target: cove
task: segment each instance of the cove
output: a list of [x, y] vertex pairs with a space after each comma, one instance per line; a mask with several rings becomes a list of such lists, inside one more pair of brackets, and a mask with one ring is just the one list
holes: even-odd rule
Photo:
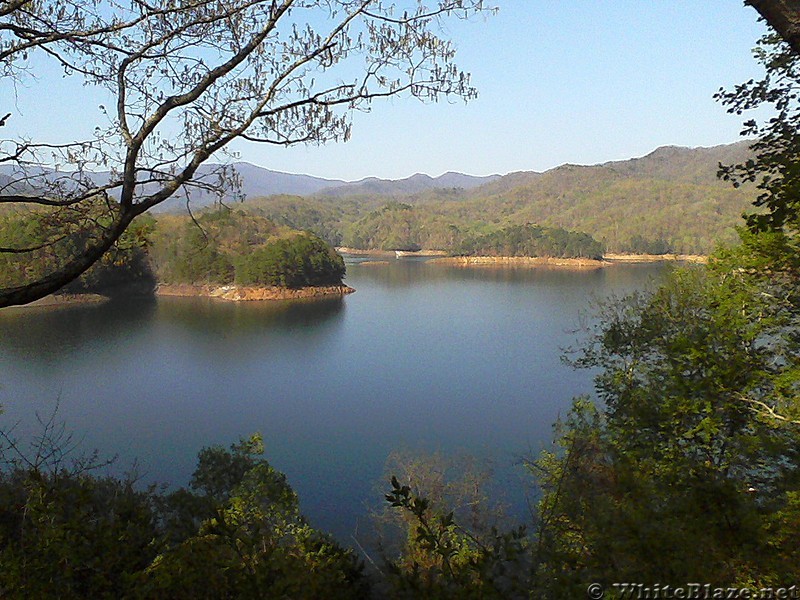
[[391, 259], [379, 264], [349, 259], [346, 283], [358, 291], [346, 297], [308, 301], [230, 303], [200, 298], [164, 298], [79, 306], [10, 309], [0, 312], [0, 415], [4, 428], [16, 423], [16, 436], [22, 440], [36, 432], [36, 413], [46, 418], [58, 402], [58, 414], [86, 450], [97, 448], [103, 456], [119, 456], [115, 468], [122, 471], [136, 461], [143, 481], [186, 485], [194, 468], [196, 454], [204, 445], [232, 443], [256, 431], [263, 433], [268, 461], [286, 474], [312, 524], [347, 542], [357, 530], [364, 531], [368, 509], [381, 501], [383, 466], [390, 451], [401, 449], [469, 453], [490, 459], [513, 510], [523, 514], [527, 485], [524, 473], [515, 463], [549, 443], [553, 422], [567, 411], [572, 397], [591, 392], [591, 373], [575, 371], [561, 361], [562, 348], [580, 339], [575, 332], [590, 317], [590, 300], [646, 288], [663, 275], [664, 265], [625, 265], [593, 270], [463, 268], [429, 264], [419, 259]]

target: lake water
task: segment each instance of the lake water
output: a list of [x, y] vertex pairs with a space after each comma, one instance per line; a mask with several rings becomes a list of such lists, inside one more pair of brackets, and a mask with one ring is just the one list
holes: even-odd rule
[[186, 485], [194, 467], [196, 454], [204, 445], [229, 444], [258, 430], [264, 435], [267, 459], [288, 476], [311, 523], [347, 541], [370, 507], [380, 503], [385, 459], [395, 449], [416, 449], [464, 452], [492, 459], [512, 507], [524, 506], [523, 472], [513, 464], [550, 441], [552, 422], [567, 410], [573, 396], [591, 391], [591, 373], [573, 371], [560, 360], [561, 348], [571, 343], [592, 298], [644, 288], [663, 272], [661, 265], [623, 266], [591, 271], [460, 268], [431, 265], [415, 259], [390, 260], [384, 264], [349, 262], [347, 282], [358, 291], [343, 299], [271, 303], [227, 303], [191, 297], [67, 307], [10, 309], [0, 312], [0, 403], [6, 412], [0, 418], [5, 428], [16, 422], [20, 439], [35, 431], [35, 412], [47, 417], [59, 402], [59, 416], [87, 448], [118, 456], [120, 468], [137, 459], [146, 480]]

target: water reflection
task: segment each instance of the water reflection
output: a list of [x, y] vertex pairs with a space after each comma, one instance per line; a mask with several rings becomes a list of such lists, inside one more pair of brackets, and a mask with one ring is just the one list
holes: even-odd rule
[[117, 300], [101, 303], [12, 308], [0, 310], [0, 356], [7, 352], [16, 354], [29, 360], [40, 361], [62, 360], [85, 347], [98, 345], [113, 347], [152, 320], [157, 308], [156, 300], [151, 297], [141, 297], [131, 301]]
[[542, 266], [532, 268], [512, 265], [459, 267], [438, 263], [433, 259], [418, 257], [396, 259], [347, 259], [349, 282], [357, 287], [357, 282], [363, 281], [389, 288], [404, 288], [445, 281], [500, 282], [519, 284], [543, 283], [547, 285], [578, 287], [592, 286], [609, 287], [624, 291], [642, 288], [643, 282], [660, 280], [668, 270], [676, 266], [670, 262], [615, 265], [600, 268], [570, 269]]
[[350, 266], [347, 280], [358, 292], [346, 297], [311, 301], [231, 303], [195, 298], [177, 298], [52, 309], [0, 311], [0, 400], [3, 423], [31, 421], [35, 410], [47, 414], [57, 396], [66, 424], [105, 455], [119, 454], [124, 466], [137, 457], [151, 481], [188, 482], [198, 450], [207, 444], [227, 444], [256, 431], [264, 433], [269, 461], [286, 474], [313, 523], [348, 540], [365, 503], [378, 500], [372, 491], [390, 451], [403, 447], [465, 451], [492, 458], [511, 469], [514, 458], [548, 441], [553, 421], [566, 410], [573, 396], [591, 391], [590, 373], [572, 371], [560, 362], [561, 347], [573, 341], [565, 332], [574, 327], [591, 294], [624, 293], [644, 286], [664, 268], [660, 265], [630, 266], [588, 272], [518, 269], [467, 269], [436, 266], [417, 260], [391, 260], [382, 265]]
[[45, 365], [70, 360], [73, 355], [94, 355], [98, 352], [108, 354], [111, 348], [122, 353], [135, 339], [190, 335], [192, 345], [202, 346], [202, 341], [236, 340], [246, 345], [248, 339], [258, 338], [268, 332], [274, 337], [293, 335], [309, 338], [326, 336], [342, 320], [345, 303], [341, 297], [305, 300], [250, 302], [235, 303], [203, 298], [142, 297], [128, 300], [114, 300], [104, 303], [19, 308], [0, 311], [0, 357], [7, 355], [24, 359], [31, 366], [38, 363]]
[[331, 298], [300, 300], [241, 302], [228, 302], [204, 298], [160, 298], [159, 303], [160, 317], [181, 326], [210, 335], [224, 334], [229, 335], [245, 334], [250, 335], [269, 329], [281, 331], [302, 331], [323, 326], [328, 322], [342, 319], [345, 304], [342, 297], [336, 296]]

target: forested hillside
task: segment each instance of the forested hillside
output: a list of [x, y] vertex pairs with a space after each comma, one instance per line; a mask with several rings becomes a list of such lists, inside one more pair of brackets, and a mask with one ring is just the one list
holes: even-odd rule
[[327, 243], [312, 234], [277, 225], [265, 218], [223, 208], [206, 211], [195, 221], [185, 217], [161, 217], [156, 227], [150, 252], [159, 281], [170, 283], [234, 283], [244, 285], [259, 285], [293, 287], [341, 284], [345, 271], [343, 260]]
[[742, 162], [750, 155], [747, 142], [716, 147], [691, 149], [663, 146], [645, 157], [593, 166], [565, 165], [543, 173], [525, 172], [513, 173], [471, 190], [455, 188], [430, 190], [401, 197], [375, 194], [332, 197], [267, 197], [244, 202], [243, 209], [292, 227], [312, 231], [332, 244], [367, 249], [398, 249], [419, 247], [457, 252], [469, 239], [514, 226], [533, 224], [585, 232], [604, 245], [608, 252], [685, 253], [710, 253], [718, 243], [736, 240], [735, 227], [755, 196], [754, 187], [735, 188], [717, 178], [718, 165]]
[[[345, 271], [343, 260], [329, 244], [313, 234], [278, 225], [263, 217], [221, 207], [205, 211], [195, 219], [188, 216], [163, 215], [156, 219], [145, 215], [138, 219], [103, 258], [89, 270], [62, 291], [69, 293], [94, 293], [108, 296], [151, 293], [158, 283], [181, 284], [223, 284], [234, 283], [247, 286], [299, 287], [341, 285]], [[48, 211], [36, 210], [23, 213], [9, 212], [0, 216], [0, 236], [15, 248], [34, 250], [21, 253], [0, 253], [0, 285], [10, 287], [33, 275], [48, 272], [82, 249], [88, 241], [81, 229], [81, 219], [77, 219], [69, 235], [54, 235]]]
[[[22, 285], [26, 280], [43, 276], [67, 262], [73, 256], [81, 253], [94, 239], [84, 229], [85, 221], [90, 220], [104, 224], [108, 222], [108, 216], [99, 202], [85, 211], [66, 211], [63, 219], [55, 223], [51, 212], [43, 210], [18, 211], [9, 209], [0, 213], [0, 238], [5, 246], [0, 254], [0, 287], [7, 288]], [[62, 289], [62, 293], [96, 293], [111, 296], [119, 294], [150, 293], [157, 283], [147, 253], [156, 220], [146, 215], [136, 221], [95, 265]]]

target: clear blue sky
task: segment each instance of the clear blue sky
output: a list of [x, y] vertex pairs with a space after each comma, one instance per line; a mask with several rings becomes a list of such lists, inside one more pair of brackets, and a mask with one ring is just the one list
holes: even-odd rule
[[[419, 171], [434, 176], [450, 170], [479, 175], [525, 170], [541, 171], [567, 162], [588, 164], [643, 155], [662, 145], [707, 146], [737, 141], [742, 117], [728, 115], [711, 97], [720, 86], [730, 87], [760, 74], [750, 51], [767, 27], [757, 21], [757, 13], [738, 0], [493, 0], [500, 10], [495, 16], [454, 23], [449, 32], [459, 48], [457, 63], [471, 73], [480, 97], [472, 102], [422, 104], [408, 97], [373, 103], [372, 112], [355, 114], [352, 140], [323, 147], [274, 148], [245, 143], [236, 146], [243, 160], [275, 170], [352, 180], [368, 176], [403, 178]], [[20, 89], [18, 108], [24, 113], [14, 120], [17, 126], [34, 116], [48, 115], [40, 127], [69, 129], [95, 126], [75, 115], [76, 101], [68, 97], [30, 98]], [[10, 90], [0, 88], [0, 98], [5, 106]]]

